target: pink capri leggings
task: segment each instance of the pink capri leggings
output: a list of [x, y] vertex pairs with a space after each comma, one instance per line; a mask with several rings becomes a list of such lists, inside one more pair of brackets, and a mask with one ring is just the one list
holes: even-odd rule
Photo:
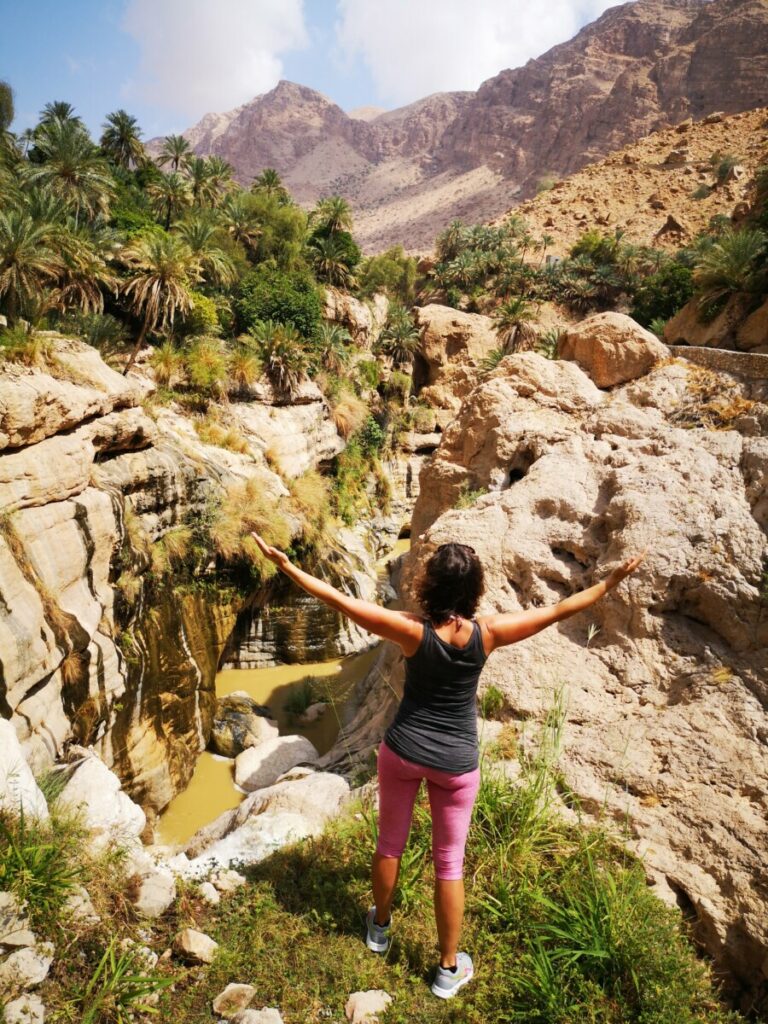
[[465, 846], [474, 802], [479, 785], [480, 775], [479, 769], [464, 774], [454, 774], [438, 770], [403, 759], [382, 742], [378, 754], [379, 804], [379, 831], [377, 851], [381, 856], [399, 858], [405, 849], [411, 825], [414, 804], [422, 779], [426, 779], [432, 819], [432, 851], [436, 877], [442, 880], [462, 879]]

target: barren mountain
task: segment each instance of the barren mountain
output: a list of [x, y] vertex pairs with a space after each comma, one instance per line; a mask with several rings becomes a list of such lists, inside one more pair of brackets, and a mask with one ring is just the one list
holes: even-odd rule
[[349, 197], [355, 211], [358, 237], [369, 252], [399, 242], [412, 251], [429, 249], [437, 232], [454, 217], [486, 221], [531, 195], [545, 174], [561, 177], [638, 138], [691, 116], [698, 120], [716, 109], [729, 114], [763, 105], [768, 97], [768, 4], [760, 0], [639, 0], [610, 9], [570, 40], [518, 69], [503, 71], [475, 91], [437, 94], [400, 109], [366, 119], [350, 115], [314, 90], [287, 82], [226, 115], [207, 114], [187, 135], [198, 153], [216, 153], [230, 160], [245, 183], [267, 166], [275, 166], [299, 201], [309, 203], [334, 191]]
[[[563, 255], [590, 227], [609, 232], [620, 227], [628, 240], [638, 244], [678, 247], [694, 238], [716, 215], [738, 220], [758, 166], [768, 160], [768, 108], [762, 108], [725, 117], [714, 113], [698, 123], [687, 121], [654, 133], [581, 170], [509, 212], [523, 216], [536, 237], [551, 236], [548, 252]], [[738, 160], [720, 183], [717, 179], [718, 154]]]

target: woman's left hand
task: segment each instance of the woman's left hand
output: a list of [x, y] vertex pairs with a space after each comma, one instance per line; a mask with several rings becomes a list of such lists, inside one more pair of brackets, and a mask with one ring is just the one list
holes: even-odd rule
[[288, 556], [282, 551], [272, 546], [268, 545], [262, 537], [253, 530], [250, 535], [256, 542], [261, 552], [266, 558], [274, 563], [279, 569], [284, 570], [290, 563]]

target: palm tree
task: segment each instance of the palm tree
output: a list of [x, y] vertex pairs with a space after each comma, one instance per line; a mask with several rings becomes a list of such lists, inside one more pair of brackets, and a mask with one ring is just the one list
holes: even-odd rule
[[494, 311], [492, 315], [499, 338], [503, 345], [505, 351], [512, 352], [517, 350], [516, 341], [520, 327], [531, 320], [533, 316], [533, 311], [529, 300], [521, 296], [516, 296], [501, 303]]
[[210, 201], [213, 206], [217, 206], [222, 196], [226, 194], [234, 186], [234, 167], [220, 156], [214, 155], [207, 158], [211, 197]]
[[129, 170], [131, 166], [138, 166], [146, 161], [146, 152], [141, 141], [141, 131], [135, 118], [130, 116], [123, 108], [107, 115], [100, 141], [101, 149], [115, 165]]
[[455, 219], [438, 237], [436, 243], [436, 250], [439, 260], [445, 262], [454, 259], [458, 254], [465, 243], [467, 229], [466, 229], [461, 221]]
[[332, 196], [319, 201], [309, 218], [317, 222], [317, 230], [330, 234], [342, 231], [351, 231], [353, 223], [351, 210], [348, 203], [342, 196]]
[[210, 174], [208, 163], [204, 158], [194, 156], [189, 158], [185, 166], [189, 179], [189, 188], [191, 193], [193, 205], [198, 206], [209, 204], [211, 196], [214, 192], [211, 187]]
[[730, 227], [725, 229], [716, 241], [705, 251], [700, 254], [696, 262], [693, 274], [693, 282], [700, 294], [699, 305], [709, 305], [733, 295], [751, 295], [762, 291], [768, 279], [765, 256], [768, 245], [768, 236], [762, 231], [755, 229], [736, 230]]
[[314, 340], [314, 348], [317, 360], [321, 368], [334, 375], [340, 375], [350, 362], [350, 351], [349, 346], [351, 339], [349, 332], [337, 324], [330, 324], [324, 320], [316, 334]]
[[14, 98], [12, 88], [8, 82], [4, 80], [0, 80], [0, 132], [5, 132], [9, 130], [14, 118]]
[[85, 126], [81, 118], [75, 114], [75, 109], [73, 105], [65, 101], [54, 101], [46, 104], [41, 112], [39, 127], [48, 126], [56, 122], [72, 124], [83, 130]]
[[51, 120], [36, 135], [36, 148], [43, 162], [29, 166], [27, 180], [50, 190], [53, 195], [61, 199], [74, 214], [76, 227], [82, 215], [92, 219], [99, 214], [107, 214], [114, 191], [114, 183], [107, 164], [84, 130], [71, 120]]
[[63, 312], [74, 307], [85, 313], [102, 313], [104, 308], [103, 288], [116, 293], [119, 280], [106, 263], [115, 247], [110, 234], [95, 235], [81, 231], [64, 230], [59, 232], [57, 239], [62, 265], [51, 299], [52, 307]]
[[124, 373], [128, 373], [132, 366], [149, 330], [166, 329], [173, 325], [176, 313], [186, 313], [192, 306], [190, 287], [200, 278], [197, 261], [185, 243], [176, 236], [154, 231], [134, 239], [122, 252], [122, 258], [132, 274], [122, 290], [133, 314], [142, 317], [142, 325]]
[[190, 205], [192, 200], [188, 179], [175, 171], [169, 174], [163, 173], [156, 179], [147, 184], [146, 190], [158, 216], [164, 217], [164, 226], [166, 231], [170, 229], [172, 218]]
[[420, 344], [420, 335], [407, 308], [399, 304], [394, 303], [390, 305], [387, 321], [377, 343], [376, 349], [391, 357], [396, 365], [400, 365], [410, 362]]
[[254, 325], [251, 332], [265, 371], [275, 388], [290, 398], [295, 396], [308, 367], [308, 360], [299, 333], [291, 326], [268, 321]]
[[0, 297], [4, 297], [6, 311], [11, 324], [15, 322], [25, 302], [54, 282], [62, 269], [62, 261], [57, 249], [57, 228], [50, 223], [34, 221], [27, 211], [15, 206], [0, 210]]
[[220, 208], [219, 216], [222, 223], [233, 239], [248, 248], [254, 246], [262, 234], [262, 230], [259, 220], [250, 203], [247, 193], [239, 191], [226, 196]]
[[164, 138], [163, 147], [156, 161], [161, 167], [170, 162], [174, 172], [178, 172], [180, 165], [184, 164], [192, 154], [192, 150], [190, 144], [187, 139], [180, 135], [171, 135]]
[[326, 236], [314, 236], [309, 243], [310, 259], [315, 273], [319, 280], [324, 281], [331, 285], [342, 287], [349, 286], [352, 281], [352, 272], [348, 262], [345, 248], [334, 234]]
[[174, 232], [188, 247], [193, 256], [197, 260], [202, 276], [212, 284], [224, 287], [232, 286], [237, 278], [237, 272], [233, 261], [217, 242], [217, 233], [221, 230], [211, 216], [197, 215], [191, 214], [174, 226]]
[[276, 169], [271, 167], [265, 169], [255, 178], [251, 187], [251, 191], [258, 192], [275, 199], [279, 201], [285, 201], [288, 197], [288, 192], [282, 182], [279, 174]]

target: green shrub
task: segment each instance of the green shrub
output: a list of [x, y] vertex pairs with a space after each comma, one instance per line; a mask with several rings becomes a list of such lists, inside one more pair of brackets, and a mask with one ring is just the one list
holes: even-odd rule
[[228, 359], [225, 347], [219, 339], [212, 337], [193, 338], [183, 355], [184, 367], [190, 386], [203, 394], [212, 395], [221, 393], [228, 371]]
[[492, 685], [484, 690], [478, 697], [478, 703], [483, 718], [490, 719], [499, 719], [501, 713], [504, 707], [505, 701], [503, 693], [496, 687]]
[[310, 676], [303, 679], [292, 687], [283, 704], [284, 711], [294, 717], [300, 717], [312, 704], [325, 700], [322, 677]]
[[480, 497], [488, 493], [488, 489], [484, 487], [473, 489], [467, 480], [461, 486], [454, 508], [463, 509], [471, 507]]
[[659, 319], [669, 320], [691, 299], [694, 289], [691, 269], [677, 260], [667, 260], [659, 269], [642, 280], [635, 289], [632, 317], [645, 327], [649, 327], [652, 321]]
[[376, 360], [360, 360], [354, 364], [354, 373], [362, 386], [367, 389], [372, 390], [376, 388], [380, 382], [381, 374], [380, 366]]
[[54, 345], [50, 338], [46, 338], [34, 330], [29, 330], [19, 323], [12, 327], [0, 329], [0, 361], [14, 362], [29, 366], [48, 367], [55, 361]]
[[358, 435], [362, 452], [366, 457], [371, 458], [379, 453], [386, 443], [386, 433], [376, 420], [372, 416], [368, 416], [361, 428]]
[[712, 193], [711, 187], [705, 184], [701, 184], [690, 193], [690, 198], [696, 200], [702, 200], [708, 198]]
[[380, 254], [369, 257], [363, 261], [359, 274], [359, 292], [362, 297], [369, 298], [378, 293], [383, 293], [407, 306], [412, 305], [415, 299], [416, 259], [405, 254], [402, 246], [396, 246]]
[[173, 978], [160, 978], [149, 969], [139, 947], [131, 946], [118, 953], [118, 940], [113, 936], [94, 972], [77, 1001], [81, 1015], [78, 1020], [83, 1024], [132, 1024], [137, 1013], [156, 1013], [151, 999], [173, 983]]
[[213, 299], [197, 291], [192, 291], [190, 294], [192, 302], [190, 310], [184, 317], [184, 325], [186, 333], [193, 336], [217, 336], [221, 331], [216, 303]]
[[261, 265], [246, 275], [241, 283], [235, 306], [239, 328], [245, 332], [261, 322], [270, 321], [292, 327], [307, 339], [318, 334], [322, 318], [322, 303], [317, 287], [312, 279], [306, 272], [286, 271], [267, 265]]

